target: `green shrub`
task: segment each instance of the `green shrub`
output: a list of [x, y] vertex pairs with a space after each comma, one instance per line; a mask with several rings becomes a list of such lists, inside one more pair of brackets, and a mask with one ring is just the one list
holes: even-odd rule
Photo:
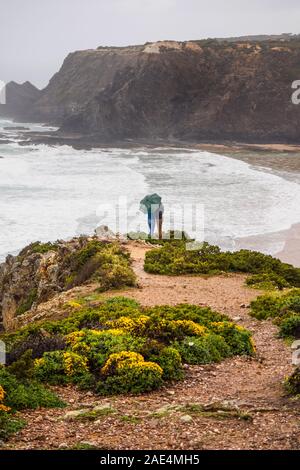
[[255, 346], [250, 332], [244, 328], [235, 324], [231, 322], [218, 322], [216, 323], [212, 323], [211, 327], [211, 331], [220, 336], [223, 337], [230, 349], [233, 355], [253, 355], [255, 352]]
[[261, 274], [255, 274], [247, 278], [246, 285], [256, 289], [267, 290], [282, 290], [291, 286], [283, 277], [273, 273], [263, 273]]
[[48, 408], [60, 407], [64, 405], [62, 401], [52, 392], [36, 381], [28, 380], [18, 380], [17, 377], [10, 373], [6, 368], [2, 367], [0, 370], [0, 384], [6, 392], [4, 404], [13, 410], [32, 409], [43, 407], [50, 407]]
[[196, 323], [203, 326], [208, 327], [213, 322], [229, 321], [229, 317], [223, 314], [214, 311], [208, 307], [200, 307], [196, 305], [184, 304], [180, 304], [175, 306], [158, 306], [147, 309], [145, 313], [150, 316], [155, 318], [169, 320], [188, 320]]
[[296, 339], [300, 339], [300, 315], [295, 313], [292, 313], [288, 316], [283, 318], [279, 323], [280, 329], [278, 334], [282, 337], [291, 337]]
[[4, 412], [0, 410], [0, 439], [4, 441], [5, 441], [14, 434], [18, 432], [26, 425], [25, 421], [18, 418], [16, 418], [9, 413]]
[[90, 240], [81, 249], [69, 255], [65, 261], [69, 269], [69, 273], [65, 280], [66, 289], [82, 284], [89, 279], [99, 283], [99, 291], [105, 291], [111, 289], [118, 289], [127, 286], [135, 286], [136, 282], [136, 277], [130, 266], [130, 255], [123, 250], [118, 244], [108, 243], [104, 243], [97, 240]]
[[296, 368], [293, 374], [285, 380], [285, 387], [287, 391], [290, 395], [300, 395], [300, 367]]
[[284, 263], [279, 260], [267, 255], [258, 252], [246, 250], [241, 250], [237, 252], [221, 252], [219, 247], [210, 245], [206, 242], [199, 248], [192, 250], [186, 248], [186, 242], [180, 242], [176, 244], [172, 243], [165, 243], [158, 249], [154, 249], [146, 253], [144, 268], [148, 272], [156, 274], [174, 275], [187, 274], [193, 274], [212, 275], [223, 272], [240, 272], [252, 274], [267, 274], [272, 277], [271, 281], [282, 288], [288, 285], [300, 287], [300, 269]]
[[58, 249], [58, 244], [49, 242], [47, 243], [42, 243], [39, 241], [32, 243], [23, 249], [19, 254], [20, 257], [29, 256], [27, 255], [37, 253], [41, 254], [44, 254], [49, 252], [50, 251], [57, 251]]
[[31, 379], [34, 375], [34, 361], [32, 357], [32, 350], [27, 350], [20, 358], [7, 367], [7, 370], [16, 377], [16, 378], [21, 380], [26, 379]]
[[284, 305], [284, 298], [281, 296], [265, 294], [266, 295], [260, 296], [255, 300], [250, 303], [251, 309], [251, 315], [259, 320], [264, 320], [269, 318], [273, 318], [279, 315]]
[[157, 363], [163, 370], [163, 374], [162, 378], [165, 380], [180, 380], [184, 377], [182, 361], [180, 354], [177, 349], [170, 347], [164, 347], [161, 351], [157, 357], [153, 356], [152, 361]]
[[214, 334], [210, 334], [203, 337], [187, 337], [182, 341], [173, 343], [173, 347], [178, 350], [184, 362], [192, 365], [203, 364], [207, 364], [215, 362], [219, 362], [223, 359], [230, 356], [232, 353], [230, 348], [222, 337]]

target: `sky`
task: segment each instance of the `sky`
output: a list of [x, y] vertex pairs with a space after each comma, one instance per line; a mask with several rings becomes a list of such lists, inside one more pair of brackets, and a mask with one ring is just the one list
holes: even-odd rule
[[58, 71], [68, 53], [73, 51], [103, 46], [119, 46], [161, 40], [185, 40], [258, 34], [300, 33], [300, 0], [110, 0], [0, 0], [0, 80], [6, 82], [13, 80], [21, 83], [28, 80], [40, 88], [46, 86], [52, 75]]

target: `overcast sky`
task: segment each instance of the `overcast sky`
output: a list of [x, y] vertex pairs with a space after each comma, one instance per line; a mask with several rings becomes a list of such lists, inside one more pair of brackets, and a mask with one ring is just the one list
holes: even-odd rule
[[167, 39], [179, 40], [198, 39], [210, 37], [223, 37], [253, 34], [279, 34], [285, 32], [300, 33], [300, 0], [115, 0], [0, 0], [0, 80], [6, 81], [13, 80], [20, 82], [28, 80], [40, 87], [45, 86], [51, 77], [60, 67], [66, 55], [71, 51], [89, 48], [95, 48], [101, 45], [117, 45], [142, 44], [146, 42]]

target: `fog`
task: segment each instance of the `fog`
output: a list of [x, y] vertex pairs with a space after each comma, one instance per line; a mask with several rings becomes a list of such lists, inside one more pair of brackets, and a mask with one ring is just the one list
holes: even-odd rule
[[166, 39], [181, 40], [260, 34], [298, 33], [300, 29], [300, 0], [254, 0], [250, 2], [243, 0], [149, 0], [0, 0], [1, 27], [0, 32], [0, 80], [23, 82], [28, 80], [40, 87], [45, 87], [50, 78], [60, 67], [67, 54], [71, 51], [97, 47], [101, 45], [115, 45], [142, 44], [146, 42]]

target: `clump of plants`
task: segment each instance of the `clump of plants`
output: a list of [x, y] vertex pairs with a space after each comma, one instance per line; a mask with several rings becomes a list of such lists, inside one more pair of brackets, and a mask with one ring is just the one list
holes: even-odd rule
[[[33, 346], [29, 356], [34, 358], [32, 379], [38, 383], [61, 384], [76, 384], [82, 388], [93, 390], [101, 395], [121, 393], [136, 393], [147, 392], [157, 388], [167, 381], [181, 380], [184, 376], [183, 364], [204, 364], [222, 361], [223, 359], [237, 355], [254, 355], [255, 349], [251, 334], [247, 330], [231, 322], [228, 317], [208, 308], [185, 304], [174, 306], [161, 306], [145, 308], [132, 299], [117, 297], [102, 302], [96, 307], [90, 307], [88, 301], [80, 300], [78, 310], [65, 319], [50, 322], [46, 321], [26, 327], [11, 335], [5, 336], [9, 347], [9, 357], [17, 359], [27, 346]], [[24, 355], [16, 361], [11, 360], [9, 368], [20, 369], [15, 365], [22, 360], [24, 370]], [[44, 340], [33, 340], [42, 330]]]
[[89, 241], [80, 249], [70, 254], [64, 262], [67, 268], [68, 275], [65, 278], [65, 287], [68, 289], [82, 284], [88, 280], [99, 283], [99, 291], [105, 291], [111, 289], [119, 289], [126, 286], [135, 286], [136, 282], [136, 277], [130, 266], [130, 255], [122, 249], [118, 243], [107, 243], [101, 242], [95, 239]]
[[21, 430], [26, 423], [17, 417], [15, 412], [26, 409], [34, 409], [42, 407], [47, 407], [51, 408], [58, 407], [63, 407], [64, 403], [51, 391], [39, 382], [35, 377], [34, 366], [34, 362], [31, 356], [31, 352], [29, 349], [22, 357], [11, 365], [6, 367], [0, 366], [0, 439], [4, 440], [8, 439], [11, 435]]
[[251, 315], [260, 320], [264, 320], [269, 318], [273, 318], [275, 324], [279, 326], [279, 335], [282, 337], [300, 339], [300, 289], [293, 289], [286, 292], [280, 294], [280, 293], [267, 294], [260, 296], [255, 300], [251, 302]]
[[192, 246], [183, 241], [178, 243], [164, 243], [162, 247], [154, 249], [146, 253], [144, 269], [148, 272], [153, 274], [176, 275], [188, 274], [199, 275], [212, 275], [219, 274], [223, 272], [235, 272], [254, 274], [248, 281], [248, 285], [282, 289], [286, 287], [300, 287], [300, 269], [294, 267], [268, 255], [253, 251], [245, 250], [241, 250], [237, 252], [222, 252], [219, 247], [211, 245], [205, 242], [195, 249], [186, 249]]
[[300, 367], [297, 367], [291, 376], [288, 377], [285, 381], [285, 388], [288, 394], [296, 396], [300, 396]]

